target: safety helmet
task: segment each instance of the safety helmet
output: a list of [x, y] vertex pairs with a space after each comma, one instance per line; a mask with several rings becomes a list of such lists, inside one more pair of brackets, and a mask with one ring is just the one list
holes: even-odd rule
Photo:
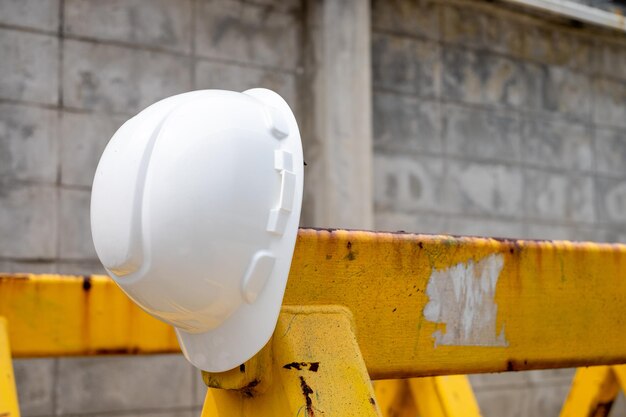
[[256, 354], [269, 340], [277, 322], [295, 245], [303, 192], [303, 161], [301, 139], [295, 118], [287, 103], [275, 92], [258, 88], [241, 93], [221, 90], [201, 90], [169, 97], [150, 106], [123, 124], [108, 143], [96, 170], [91, 196], [91, 227], [96, 253], [107, 271], [124, 292], [148, 313], [174, 326], [184, 355], [195, 366], [205, 371], [219, 372], [234, 368]]

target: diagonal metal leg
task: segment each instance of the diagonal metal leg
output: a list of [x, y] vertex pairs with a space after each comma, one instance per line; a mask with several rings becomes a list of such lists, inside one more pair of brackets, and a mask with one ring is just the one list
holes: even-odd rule
[[381, 416], [372, 385], [354, 334], [351, 314], [346, 308], [335, 306], [311, 306], [307, 307], [287, 307], [282, 310], [274, 336], [261, 353], [238, 369], [219, 374], [203, 373], [203, 377], [208, 386], [216, 389], [209, 389], [202, 417], [279, 416], [370, 417]]
[[376, 381], [375, 386], [377, 398], [385, 417], [412, 417], [416, 416], [431, 417], [480, 417], [480, 411], [467, 376], [462, 375], [446, 376], [415, 378], [403, 380], [390, 380]]
[[561, 411], [560, 417], [604, 417], [608, 415], [615, 399], [619, 391], [618, 381], [611, 366], [598, 366], [586, 368], [578, 368], [574, 377], [570, 391]]
[[480, 411], [468, 378], [464, 375], [452, 375], [448, 376], [443, 376], [420, 378], [413, 378], [408, 381], [415, 401], [417, 405], [418, 415], [428, 417], [480, 417]]
[[414, 399], [409, 386], [409, 381], [406, 379], [395, 379], [391, 380], [379, 380], [374, 382], [374, 386], [376, 395], [383, 417], [416, 417], [418, 413]]
[[0, 317], [0, 417], [20, 417], [19, 411], [17, 393], [15, 383], [9, 342], [7, 321], [4, 317]]
[[611, 368], [614, 374], [623, 393], [626, 393], [626, 365], [612, 365]]

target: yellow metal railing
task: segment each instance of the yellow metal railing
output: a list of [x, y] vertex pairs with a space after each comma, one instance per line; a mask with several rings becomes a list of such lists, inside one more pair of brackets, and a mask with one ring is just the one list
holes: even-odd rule
[[[205, 415], [376, 415], [397, 405], [398, 392], [411, 393], [416, 411], [424, 415], [457, 415], [454, 410], [463, 407], [466, 416], [479, 413], [465, 377], [440, 377], [404, 382], [381, 382], [373, 390], [369, 379], [382, 379], [626, 363], [626, 335], [620, 325], [626, 306], [626, 245], [518, 240], [303, 229], [299, 234], [282, 311], [273, 339], [261, 353], [238, 369], [220, 374], [204, 374], [205, 382], [212, 388], [206, 400]], [[173, 330], [139, 310], [107, 277], [13, 276], [0, 277], [0, 315], [8, 319], [13, 356], [20, 357], [122, 353], [159, 353], [179, 350]]]

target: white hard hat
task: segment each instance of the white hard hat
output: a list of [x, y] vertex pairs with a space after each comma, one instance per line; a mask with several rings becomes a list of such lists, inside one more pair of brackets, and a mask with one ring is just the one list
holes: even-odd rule
[[301, 140], [295, 117], [287, 104], [277, 93], [264, 89], [252, 89], [242, 93], [218, 90], [204, 90], [177, 95], [157, 102], [126, 122], [110, 140], [100, 160], [94, 179], [91, 203], [91, 227], [96, 252], [107, 271], [128, 296], [149, 313], [175, 327], [183, 353], [194, 366], [206, 371], [219, 372], [234, 368], [256, 354], [272, 336], [280, 309], [294, 249], [301, 207], [303, 184], [303, 161]]

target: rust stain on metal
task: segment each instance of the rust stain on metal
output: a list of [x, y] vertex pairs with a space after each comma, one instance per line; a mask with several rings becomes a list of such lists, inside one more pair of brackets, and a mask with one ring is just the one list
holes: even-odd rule
[[83, 308], [83, 313], [81, 322], [82, 336], [82, 340], [85, 346], [89, 350], [97, 350], [92, 347], [92, 319], [91, 286], [92, 288], [91, 278], [87, 276], [81, 276], [81, 281]]
[[89, 291], [92, 287], [91, 276], [86, 276], [84, 277], [83, 278], [82, 287], [84, 291]]
[[[0, 281], [7, 280], [7, 281], [20, 280], [29, 280], [30, 276], [27, 274], [0, 274]], [[0, 417], [4, 415], [0, 414]]]
[[103, 349], [96, 349], [91, 352], [96, 355], [133, 355], [140, 354], [141, 350], [137, 347], [128, 348], [122, 347], [123, 348]]
[[588, 417], [605, 417], [609, 416], [610, 412], [611, 409], [613, 405], [613, 401], [608, 401], [606, 402], [598, 403], [596, 407], [589, 412]]
[[304, 395], [306, 404], [307, 416], [310, 417], [314, 417], [315, 414], [313, 408], [312, 404], [312, 400], [309, 394], [313, 394], [314, 392], [306, 382], [304, 378], [305, 377], [300, 376], [300, 383], [303, 395]]
[[255, 392], [255, 387], [261, 382], [259, 379], [255, 379], [241, 389], [242, 394], [246, 397], [250, 398], [254, 396]]
[[346, 246], [348, 250], [348, 254], [343, 258], [349, 261], [354, 261], [356, 258], [356, 251], [355, 253], [352, 249], [352, 242], [350, 241], [348, 241]]
[[305, 369], [310, 371], [313, 372], [317, 372], [319, 368], [319, 362], [293, 362], [286, 364], [282, 367], [285, 369], [292, 369], [301, 370]]
[[513, 361], [509, 360], [508, 362], [507, 360], [506, 369], [508, 371], [515, 371], [515, 366]]

